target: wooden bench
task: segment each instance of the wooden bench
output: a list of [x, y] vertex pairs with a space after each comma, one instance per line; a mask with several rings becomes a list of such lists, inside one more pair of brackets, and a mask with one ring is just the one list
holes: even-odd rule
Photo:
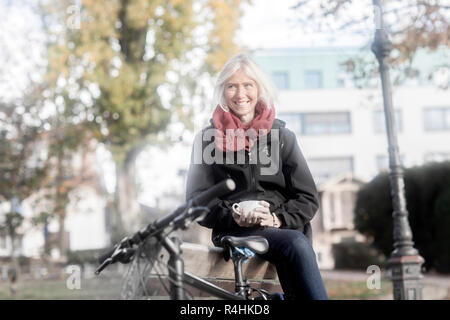
[[[234, 292], [235, 286], [234, 266], [231, 260], [227, 261], [224, 260], [221, 249], [216, 247], [184, 242], [181, 246], [185, 270], [198, 276], [204, 278], [213, 283], [227, 290]], [[283, 292], [279, 283], [275, 266], [256, 256], [243, 264], [243, 271], [244, 275], [253, 288], [265, 289], [271, 292]], [[208, 294], [191, 287], [187, 286], [190, 293], [196, 297], [208, 297]], [[153, 289], [158, 286], [157, 282], [160, 280], [155, 278], [152, 282]], [[167, 262], [168, 257], [163, 257]], [[159, 289], [157, 292], [161, 292]]]
[[[185, 263], [185, 269], [202, 277], [209, 277], [234, 280], [234, 270], [232, 260], [225, 261], [223, 257], [221, 248], [191, 243], [183, 243], [181, 247], [183, 251], [183, 256]], [[277, 280], [277, 274], [274, 265], [256, 256], [243, 264], [243, 271], [247, 279], [273, 280]]]

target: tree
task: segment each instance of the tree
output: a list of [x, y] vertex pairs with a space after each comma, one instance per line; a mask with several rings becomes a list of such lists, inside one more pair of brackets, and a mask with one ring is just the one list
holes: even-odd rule
[[250, 1], [246, 0], [230, 0], [226, 1], [220, 0], [209, 0], [205, 6], [214, 13], [212, 17], [212, 23], [213, 27], [208, 38], [208, 48], [209, 46], [208, 56], [206, 60], [210, 73], [215, 74], [219, 71], [227, 61], [241, 49], [234, 41], [233, 37], [240, 26], [239, 21], [242, 14], [242, 4]]
[[[193, 35], [194, 30], [200, 23], [209, 24], [209, 19], [200, 22], [196, 17], [205, 8], [216, 10], [231, 7], [240, 1], [226, 1], [226, 5], [217, 7], [203, 1], [185, 0], [149, 0], [83, 1], [81, 6], [74, 5], [71, 1], [41, 1], [43, 23], [49, 35], [49, 66], [46, 80], [53, 89], [52, 100], [64, 95], [64, 108], [72, 108], [71, 114], [80, 122], [84, 122], [96, 140], [105, 145], [112, 154], [116, 165], [116, 181], [115, 204], [118, 213], [114, 225], [118, 228], [115, 232], [116, 241], [124, 231], [118, 227], [124, 222], [129, 232], [139, 225], [139, 210], [135, 181], [135, 160], [145, 146], [151, 143], [168, 143], [168, 135], [164, 131], [172, 120], [188, 122], [193, 109], [184, 101], [185, 96], [198, 94], [197, 76], [206, 69], [200, 67], [197, 73], [186, 67], [198, 57], [195, 39]], [[231, 20], [220, 31], [214, 41], [209, 41], [209, 47], [200, 49], [207, 54], [214, 52], [223, 40], [228, 42], [224, 46], [230, 52], [229, 45], [231, 36], [235, 29], [235, 24]], [[225, 58], [213, 58], [216, 68]], [[195, 4], [201, 4], [197, 10]]]
[[22, 201], [38, 191], [45, 185], [48, 171], [47, 157], [40, 138], [43, 133], [42, 124], [36, 104], [41, 91], [37, 89], [19, 101], [11, 102], [0, 102], [0, 202], [10, 202], [10, 209], [3, 218], [0, 228], [5, 230], [11, 241], [11, 249], [10, 253], [11, 267], [16, 276], [19, 274], [19, 264], [16, 255], [16, 241], [19, 237], [19, 229], [24, 219], [19, 207]]
[[[416, 77], [419, 71], [413, 68], [413, 61], [419, 51], [423, 49], [434, 51], [442, 48], [446, 49], [450, 46], [449, 39], [450, 29], [449, 25], [450, 7], [445, 1], [425, 0], [404, 0], [400, 1], [386, 0], [383, 4], [385, 26], [388, 30], [394, 49], [390, 59], [390, 65], [399, 72], [395, 82], [399, 83], [408, 78]], [[333, 38], [338, 39], [345, 33], [363, 36], [368, 41], [372, 41], [374, 32], [374, 22], [381, 11], [375, 9], [371, 0], [360, 1], [350, 0], [331, 0], [313, 1], [301, 0], [292, 8], [298, 12], [300, 26], [305, 30], [330, 33]], [[365, 77], [372, 77], [378, 74], [376, 60], [360, 57], [356, 59], [351, 59], [346, 63], [349, 71], [359, 74], [358, 80]], [[432, 77], [437, 71], [448, 74], [450, 66], [447, 61], [435, 67], [431, 74], [426, 76]], [[447, 80], [440, 85], [448, 89], [450, 79], [447, 75]]]
[[[418, 167], [405, 169], [405, 192], [410, 224], [414, 237], [415, 246], [425, 260], [425, 267], [429, 269], [433, 268], [441, 272], [450, 272], [449, 238], [448, 234], [450, 210], [448, 205], [450, 201], [450, 161], [439, 163], [433, 163]], [[360, 189], [357, 195], [355, 210], [355, 226], [357, 230], [372, 239], [374, 246], [388, 257], [393, 249], [393, 223], [392, 214], [393, 210], [391, 200], [388, 173], [382, 173]]]
[[[127, 219], [129, 226], [136, 226], [138, 210], [134, 181], [134, 161], [140, 150], [168, 124], [171, 115], [169, 109], [164, 106], [157, 90], [176, 59], [183, 59], [182, 54], [191, 43], [190, 33], [193, 27], [192, 16], [192, 1], [151, 1], [124, 0], [120, 1], [84, 1], [81, 7], [77, 7], [69, 1], [44, 3], [45, 9], [45, 20], [48, 32], [56, 36], [49, 47], [49, 70], [46, 80], [55, 88], [61, 88], [54, 91], [54, 99], [64, 94], [65, 108], [71, 108], [73, 115], [77, 117], [79, 122], [85, 122], [95, 138], [106, 145], [113, 155], [116, 165], [116, 192], [117, 208]], [[74, 8], [72, 15], [67, 18], [66, 13], [68, 8]], [[78, 28], [73, 22], [80, 19]]]
[[[43, 221], [45, 225], [48, 224], [49, 219], [56, 218], [59, 226], [58, 239], [58, 248], [62, 257], [65, 257], [68, 249], [65, 232], [65, 221], [67, 214], [67, 207], [71, 200], [70, 195], [72, 191], [82, 184], [91, 183], [96, 177], [92, 172], [92, 168], [85, 168], [83, 158], [86, 153], [93, 152], [91, 145], [92, 137], [86, 129], [85, 123], [73, 123], [71, 115], [60, 113], [57, 109], [56, 112], [50, 119], [50, 129], [45, 138], [48, 145], [48, 160], [52, 168], [49, 173], [50, 179], [47, 189], [49, 192], [48, 197], [51, 201], [51, 213], [43, 212]], [[76, 167], [74, 160], [77, 155], [81, 156], [82, 162], [81, 166]], [[65, 108], [65, 111], [70, 111], [72, 108]]]
[[[6, 19], [2, 19], [1, 38], [5, 40], [0, 43], [1, 50], [0, 61], [0, 90], [8, 94], [2, 96], [4, 106], [8, 104], [23, 109], [21, 100], [26, 100], [33, 104], [32, 111], [24, 115], [27, 119], [34, 117], [39, 125], [35, 126], [39, 132], [34, 138], [37, 146], [43, 150], [35, 150], [41, 153], [45, 159], [47, 168], [46, 177], [47, 185], [42, 184], [34, 190], [35, 194], [31, 197], [37, 202], [32, 204], [36, 214], [32, 218], [34, 226], [43, 226], [44, 230], [52, 218], [57, 218], [61, 227], [59, 241], [60, 252], [64, 252], [62, 237], [64, 230], [65, 209], [64, 204], [68, 202], [68, 195], [73, 186], [75, 180], [80, 181], [84, 176], [74, 172], [72, 157], [83, 147], [88, 145], [83, 137], [86, 136], [84, 123], [77, 121], [72, 112], [77, 112], [74, 108], [67, 107], [72, 101], [60, 90], [61, 84], [52, 89], [48, 82], [43, 81], [42, 77], [47, 67], [47, 43], [43, 31], [39, 26], [39, 15], [34, 12], [34, 3], [18, 2], [2, 3], [1, 11], [5, 13]], [[44, 255], [49, 254], [48, 233], [44, 231]], [[17, 28], [16, 22], [18, 15], [27, 21], [26, 27]], [[38, 208], [44, 208], [43, 212], [38, 212]]]

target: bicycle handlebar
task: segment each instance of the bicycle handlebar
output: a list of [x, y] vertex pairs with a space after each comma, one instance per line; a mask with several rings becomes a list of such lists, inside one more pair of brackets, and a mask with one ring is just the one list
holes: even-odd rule
[[[112, 248], [102, 255], [100, 256], [98, 260], [100, 265], [103, 265], [106, 260], [111, 258], [117, 249], [126, 248], [126, 247], [130, 247], [133, 245], [129, 243], [129, 239], [128, 238], [124, 238], [119, 244], [117, 244]], [[100, 268], [96, 269], [99, 270]]]
[[[100, 257], [99, 260], [100, 265], [95, 274], [99, 274], [106, 266], [115, 262], [113, 258], [116, 257], [120, 259], [121, 255], [117, 254], [117, 251], [127, 248], [131, 248], [133, 245], [138, 244], [144, 240], [150, 235], [153, 235], [162, 231], [170, 225], [176, 223], [180, 223], [187, 219], [186, 218], [191, 217], [191, 211], [195, 211], [195, 216], [200, 214], [194, 210], [190, 210], [195, 207], [206, 206], [214, 199], [235, 190], [236, 186], [234, 181], [231, 179], [227, 179], [202, 192], [188, 201], [186, 204], [180, 206], [172, 213], [161, 218], [150, 224], [145, 228], [137, 232], [130, 238], [126, 237], [122, 241]], [[195, 220], [196, 216], [193, 217]]]
[[161, 218], [154, 222], [153, 227], [156, 229], [163, 229], [167, 226], [178, 216], [184, 213], [190, 208], [197, 206], [206, 206], [209, 202], [215, 198], [222, 196], [235, 189], [236, 185], [232, 179], [227, 179], [215, 185], [211, 188], [199, 194], [190, 200], [184, 205], [181, 206], [173, 212], [173, 213]]

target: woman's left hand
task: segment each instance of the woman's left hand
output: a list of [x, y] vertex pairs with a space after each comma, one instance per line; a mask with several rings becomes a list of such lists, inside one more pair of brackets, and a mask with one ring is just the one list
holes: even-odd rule
[[[274, 219], [274, 217], [270, 211], [270, 205], [268, 202], [264, 201], [260, 201], [261, 207], [258, 207], [253, 210], [258, 213], [260, 226], [268, 226], [275, 227], [274, 223]], [[275, 222], [279, 227], [281, 224], [280, 220], [276, 217], [275, 216], [276, 221]]]

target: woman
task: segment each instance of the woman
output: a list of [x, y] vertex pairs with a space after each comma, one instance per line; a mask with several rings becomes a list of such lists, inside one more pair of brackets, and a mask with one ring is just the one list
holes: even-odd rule
[[[284, 122], [275, 118], [274, 102], [275, 90], [273, 84], [259, 66], [247, 54], [239, 54], [231, 59], [219, 73], [214, 93], [216, 108], [212, 115], [211, 126], [204, 129], [196, 136], [187, 183], [187, 200], [227, 178], [232, 178], [237, 184], [236, 192], [220, 199], [216, 199], [209, 204], [211, 211], [200, 224], [213, 229], [212, 240], [215, 245], [220, 246], [220, 239], [226, 235], [240, 236], [259, 235], [265, 237], [269, 243], [269, 251], [261, 257], [275, 264], [286, 299], [327, 299], [327, 295], [310, 241], [311, 233], [310, 221], [318, 209], [317, 191], [306, 162], [297, 143], [295, 134], [286, 128]], [[233, 212], [232, 205], [245, 200], [259, 200], [260, 206], [248, 212]]]

